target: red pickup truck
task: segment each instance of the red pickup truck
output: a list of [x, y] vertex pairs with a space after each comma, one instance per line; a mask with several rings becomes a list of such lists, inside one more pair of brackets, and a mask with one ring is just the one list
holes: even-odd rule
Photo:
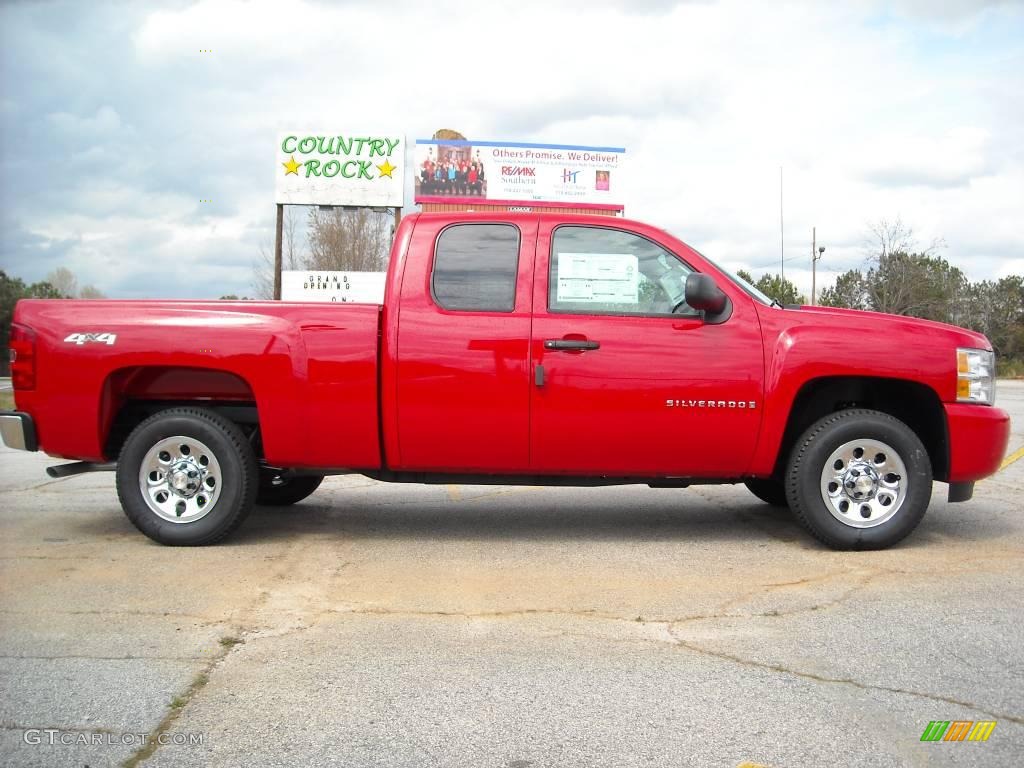
[[589, 215], [413, 214], [401, 221], [392, 250], [383, 305], [204, 301], [20, 301], [11, 333], [12, 376], [18, 410], [0, 413], [5, 444], [79, 462], [48, 468], [52, 476], [115, 468], [118, 496], [133, 525], [163, 544], [211, 544], [231, 533], [255, 504], [290, 504], [311, 495], [326, 474], [355, 473], [393, 482], [591, 485], [639, 483], [659, 487], [741, 482], [768, 504], [788, 505], [811, 534], [834, 548], [882, 548], [912, 532], [928, 508], [934, 479], [949, 483], [949, 501], [969, 500], [975, 481], [996, 472], [1007, 446], [1010, 418], [994, 405], [994, 354], [985, 336], [944, 324], [863, 312], [778, 305], [665, 231], [633, 221]]

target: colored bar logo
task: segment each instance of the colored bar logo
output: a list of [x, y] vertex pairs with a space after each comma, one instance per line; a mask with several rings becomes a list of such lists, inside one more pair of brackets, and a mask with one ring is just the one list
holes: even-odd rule
[[948, 742], [973, 741], [988, 741], [998, 721], [929, 721], [919, 741], [928, 742], [944, 741]]

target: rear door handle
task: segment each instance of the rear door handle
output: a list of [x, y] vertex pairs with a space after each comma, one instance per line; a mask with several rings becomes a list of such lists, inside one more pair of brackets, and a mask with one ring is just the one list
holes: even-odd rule
[[578, 351], [595, 350], [600, 348], [600, 344], [598, 341], [565, 339], [550, 339], [544, 341], [544, 348], [548, 350], [571, 351]]

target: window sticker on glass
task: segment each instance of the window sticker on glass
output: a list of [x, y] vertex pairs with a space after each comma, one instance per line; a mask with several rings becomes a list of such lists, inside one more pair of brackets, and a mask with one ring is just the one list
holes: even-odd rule
[[636, 304], [638, 300], [639, 273], [637, 256], [633, 254], [603, 254], [558, 252], [558, 259], [556, 300], [599, 303], [624, 304]]

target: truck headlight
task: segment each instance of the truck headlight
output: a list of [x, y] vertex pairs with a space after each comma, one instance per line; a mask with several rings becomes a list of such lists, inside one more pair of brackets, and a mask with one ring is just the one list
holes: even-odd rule
[[967, 348], [958, 348], [957, 353], [957, 401], [964, 402], [994, 404], [995, 396], [995, 354], [991, 351]]

